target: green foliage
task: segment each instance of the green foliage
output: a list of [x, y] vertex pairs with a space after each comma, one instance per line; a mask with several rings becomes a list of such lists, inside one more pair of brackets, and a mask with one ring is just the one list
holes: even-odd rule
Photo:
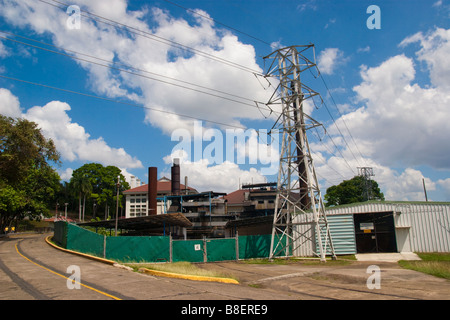
[[36, 123], [23, 119], [14, 119], [0, 115], [0, 230], [17, 220], [22, 219], [26, 216], [32, 219], [48, 214], [50, 204], [55, 201], [55, 196], [60, 188], [59, 182], [60, 178], [56, 171], [52, 168], [49, 162], [59, 164], [59, 155], [52, 140], [44, 137]]
[[[367, 199], [364, 193], [364, 184], [365, 182], [364, 177], [356, 176], [350, 180], [346, 180], [336, 186], [332, 186], [328, 188], [324, 197], [326, 202], [325, 206], [333, 206], [353, 203], [366, 201]], [[371, 183], [371, 188], [372, 200], [384, 200], [384, 196], [379, 187], [377, 182], [372, 180]]]
[[[120, 186], [119, 193], [130, 188], [119, 168], [114, 166], [106, 166], [96, 163], [88, 163], [73, 171], [72, 177], [69, 184], [72, 191], [79, 199], [80, 206], [91, 212], [94, 219], [96, 214], [103, 216], [102, 211], [116, 206], [117, 182], [117, 177], [119, 177]], [[122, 207], [123, 203], [123, 196], [119, 194], [119, 206]], [[82, 198], [84, 203], [82, 207], [81, 202]], [[94, 209], [94, 203], [96, 212], [92, 212]]]

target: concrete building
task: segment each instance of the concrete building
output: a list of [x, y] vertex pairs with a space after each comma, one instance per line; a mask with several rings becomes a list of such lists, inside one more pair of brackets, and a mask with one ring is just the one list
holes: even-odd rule
[[[125, 214], [125, 218], [131, 218], [143, 216], [148, 216], [148, 184], [142, 184], [123, 192], [126, 198]], [[172, 181], [165, 177], [163, 177], [157, 181], [157, 206], [158, 214], [167, 213], [170, 207], [171, 203], [170, 201], [164, 201], [165, 197], [171, 195], [172, 185]], [[195, 189], [180, 183], [180, 189], [184, 195], [195, 194], [199, 193]]]

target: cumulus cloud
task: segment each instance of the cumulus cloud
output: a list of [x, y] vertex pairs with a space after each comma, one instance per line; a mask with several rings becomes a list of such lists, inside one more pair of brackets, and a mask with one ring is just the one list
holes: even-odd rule
[[450, 199], [450, 178], [446, 178], [448, 179], [440, 179], [437, 181], [437, 185], [443, 188], [448, 199], [449, 197]]
[[[147, 78], [90, 64], [84, 61], [76, 62], [88, 72], [88, 82], [92, 90], [104, 96], [126, 98], [150, 108], [165, 110], [171, 113], [163, 113], [146, 109], [145, 122], [159, 128], [168, 135], [177, 128], [191, 128], [193, 120], [172, 114], [176, 113], [204, 119], [206, 114], [208, 120], [239, 126], [241, 119], [262, 119], [261, 115], [253, 101], [267, 102], [270, 95], [259, 83], [252, 72], [242, 71], [242, 66], [257, 73], [263, 72], [256, 62], [256, 54], [253, 46], [244, 44], [230, 32], [217, 28], [206, 12], [194, 10], [201, 15], [192, 13], [189, 22], [185, 19], [172, 17], [168, 12], [158, 8], [147, 8], [137, 11], [128, 11], [126, 0], [102, 1], [77, 1], [82, 10], [86, 10], [117, 21], [134, 28], [132, 32], [95, 21], [82, 18], [80, 30], [71, 30], [65, 27], [68, 16], [66, 12], [40, 2], [27, 0], [17, 3], [6, 0], [0, 4], [0, 13], [13, 25], [19, 27], [29, 27], [38, 33], [48, 33], [52, 37], [54, 44], [69, 50], [84, 52], [89, 48], [89, 55], [101, 58], [103, 62], [129, 65], [131, 60], [133, 67], [144, 71], [139, 72]], [[245, 103], [250, 105], [229, 101], [230, 99]], [[229, 98], [223, 100], [217, 96]], [[232, 94], [231, 96], [217, 91]], [[160, 74], [165, 76], [161, 77], [154, 74]], [[183, 81], [171, 80], [166, 77]], [[145, 71], [152, 71], [151, 75]]]
[[319, 53], [317, 62], [320, 72], [324, 74], [333, 74], [338, 65], [345, 63], [347, 59], [344, 56], [343, 52], [337, 48], [327, 48]]
[[[373, 160], [366, 159], [365, 165], [373, 168], [375, 176], [371, 178], [378, 182], [378, 184], [381, 190], [384, 194], [386, 200], [397, 201], [424, 201], [423, 178], [425, 180], [427, 191], [435, 191], [440, 187], [447, 191], [450, 195], [450, 179], [444, 180], [434, 181], [427, 177], [419, 170], [411, 168], [406, 168], [403, 170], [398, 171], [386, 166], [381, 165]], [[355, 160], [346, 160], [341, 157], [332, 157], [326, 158], [322, 153], [315, 153], [314, 157], [319, 180], [324, 193], [328, 187], [339, 184], [344, 180], [349, 180], [358, 174], [356, 168], [361, 165]]]
[[14, 118], [21, 117], [22, 111], [21, 111], [19, 99], [15, 96], [8, 90], [4, 88], [0, 88], [0, 113], [5, 116]]
[[[341, 131], [348, 142], [355, 140], [359, 150], [366, 157], [363, 161], [376, 170], [376, 179], [384, 191], [387, 200], [424, 200], [422, 181], [424, 177], [428, 191], [447, 188], [447, 180], [433, 181], [425, 177], [417, 167], [424, 166], [442, 170], [450, 170], [448, 156], [450, 152], [450, 143], [447, 138], [450, 133], [450, 128], [447, 123], [450, 116], [449, 102], [450, 66], [447, 58], [450, 53], [450, 30], [437, 28], [426, 33], [417, 33], [403, 40], [400, 44], [400, 49], [412, 44], [418, 44], [419, 48], [416, 53], [416, 58], [401, 54], [388, 58], [377, 66], [369, 67], [364, 65], [360, 66], [361, 83], [354, 87], [356, 106], [341, 110], [346, 113], [336, 120], [337, 127], [348, 128], [352, 138], [346, 130]], [[328, 131], [346, 159], [335, 156], [328, 158], [319, 171], [328, 181], [337, 176], [336, 170], [348, 179], [355, 175], [348, 167], [361, 166], [352, 156], [359, 153], [351, 142], [352, 155], [336, 128], [331, 126]], [[416, 78], [421, 62], [429, 76], [430, 85], [419, 85]], [[328, 140], [321, 145], [315, 146], [319, 152], [328, 152], [336, 149]], [[391, 169], [392, 167], [405, 168], [398, 171]], [[329, 167], [337, 169], [332, 171]]]
[[421, 49], [416, 54], [419, 61], [425, 62], [429, 70], [431, 82], [433, 86], [445, 89], [450, 89], [450, 62], [448, 58], [450, 51], [450, 29], [437, 28], [425, 34], [420, 32], [408, 37], [401, 42], [399, 46], [404, 47], [413, 43], [419, 43]]
[[[228, 193], [236, 190], [239, 188], [239, 184], [252, 183], [262, 183], [266, 181], [266, 178], [262, 175], [260, 171], [255, 168], [251, 168], [248, 170], [243, 170], [235, 163], [229, 161], [225, 161], [219, 164], [212, 164], [206, 159], [201, 159], [197, 161], [190, 161], [187, 153], [183, 150], [178, 150], [163, 158], [166, 164], [172, 164], [174, 158], [180, 159], [180, 174], [182, 178], [186, 176], [188, 177], [189, 185], [195, 188], [199, 191], [215, 191]], [[161, 174], [170, 177], [170, 170]]]
[[446, 136], [450, 135], [446, 119], [450, 118], [450, 111], [448, 107], [450, 100], [450, 94], [443, 87], [431, 88], [424, 88], [414, 83], [415, 71], [413, 60], [402, 54], [389, 59], [376, 67], [362, 69], [361, 74], [363, 82], [354, 88], [360, 102], [365, 103], [365, 106], [345, 115], [336, 122], [342, 126], [344, 120], [355, 137], [356, 136], [365, 153], [385, 165], [427, 165], [441, 169], [450, 169], [447, 159], [450, 149], [450, 144]]
[[73, 122], [68, 113], [71, 109], [70, 105], [64, 102], [56, 101], [52, 101], [43, 106], [35, 106], [22, 113], [19, 101], [9, 90], [0, 88], [0, 113], [12, 117], [23, 117], [38, 124], [45, 136], [53, 140], [57, 149], [61, 153], [62, 159], [70, 161], [82, 161], [97, 162], [106, 165], [114, 165], [119, 167], [132, 168], [138, 168], [142, 167], [142, 163], [136, 158], [131, 156], [122, 148], [114, 148], [108, 145], [102, 137], [94, 139], [85, 130], [81, 125]]

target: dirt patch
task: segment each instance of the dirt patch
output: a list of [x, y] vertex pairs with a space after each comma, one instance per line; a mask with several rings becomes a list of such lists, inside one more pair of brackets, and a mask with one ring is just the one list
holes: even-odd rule
[[353, 276], [340, 274], [327, 273], [323, 272], [313, 272], [315, 273], [305, 274], [305, 276], [315, 280], [321, 281], [325, 281], [330, 283], [351, 284], [360, 284], [365, 282], [365, 280], [360, 277]]

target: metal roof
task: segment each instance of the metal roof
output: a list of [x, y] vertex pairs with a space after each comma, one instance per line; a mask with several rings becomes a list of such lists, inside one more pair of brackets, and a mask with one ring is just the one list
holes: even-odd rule
[[[133, 218], [121, 219], [118, 220], [118, 228], [128, 230], [142, 230], [156, 228], [170, 225], [172, 226], [191, 227], [192, 223], [181, 213], [169, 213], [167, 214], [153, 215]], [[107, 220], [91, 222], [81, 223], [77, 225], [81, 226], [103, 227], [108, 228], [115, 228], [115, 219], [110, 219], [112, 220]]]

